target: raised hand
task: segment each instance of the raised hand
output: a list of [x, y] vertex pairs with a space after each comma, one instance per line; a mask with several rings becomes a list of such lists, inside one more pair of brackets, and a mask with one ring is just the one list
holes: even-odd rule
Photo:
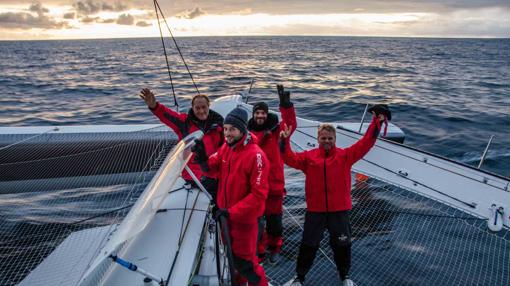
[[143, 100], [144, 100], [148, 107], [152, 109], [156, 107], [157, 103], [154, 93], [149, 89], [147, 88], [143, 88], [145, 89], [142, 89], [139, 95]]
[[290, 100], [290, 92], [284, 90], [284, 86], [280, 84], [278, 84], [277, 86], [278, 96], [279, 94], [280, 106], [281, 106], [285, 108], [292, 107], [292, 104]]
[[288, 138], [291, 134], [292, 126], [288, 126], [285, 124], [284, 123], [283, 129], [280, 133], [280, 137], [282, 140]]

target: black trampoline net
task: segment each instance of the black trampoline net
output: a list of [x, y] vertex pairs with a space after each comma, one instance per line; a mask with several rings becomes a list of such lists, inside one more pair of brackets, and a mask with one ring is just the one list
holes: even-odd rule
[[67, 237], [74, 232], [95, 227], [120, 223], [140, 194], [153, 177], [168, 153], [177, 142], [175, 134], [166, 127], [159, 127], [135, 132], [74, 133], [68, 134], [11, 135], [0, 138], [0, 285], [16, 285], [22, 280], [56, 248]]
[[[120, 223], [176, 142], [175, 135], [165, 127], [157, 132], [150, 130], [136, 132], [56, 136], [50, 133], [34, 137], [18, 135], [0, 140], [0, 285], [16, 285], [61, 243], [71, 233], [90, 228]], [[485, 221], [447, 205], [373, 178], [357, 181], [353, 176], [351, 223], [353, 232], [351, 277], [357, 285], [510, 285], [510, 235], [507, 228], [495, 234], [488, 230]], [[277, 266], [263, 265], [273, 285], [282, 285], [294, 276], [296, 259], [301, 239], [306, 204], [304, 197], [304, 179], [302, 173], [286, 168], [287, 191], [284, 214], [284, 242], [281, 261]], [[337, 285], [339, 281], [326, 233], [305, 285]]]
[[[506, 228], [496, 234], [488, 230], [486, 220], [475, 217], [442, 203], [372, 178], [357, 182], [353, 173], [352, 201], [353, 208], [350, 214], [353, 234], [352, 249], [352, 263], [350, 276], [357, 285], [510, 285], [510, 233]], [[297, 256], [302, 235], [306, 203], [305, 204], [302, 173], [286, 169], [288, 191], [284, 204], [284, 243], [281, 262], [276, 266], [265, 265], [265, 270], [274, 285], [282, 285], [294, 277]], [[306, 278], [305, 285], [339, 285], [340, 282], [329, 244], [329, 237], [326, 231], [313, 266]]]

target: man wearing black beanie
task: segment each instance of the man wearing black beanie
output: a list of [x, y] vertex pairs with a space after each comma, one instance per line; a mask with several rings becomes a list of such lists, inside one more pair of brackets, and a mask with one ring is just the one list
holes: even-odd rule
[[224, 120], [224, 124], [229, 124], [238, 129], [242, 134], [246, 134], [247, 132], [247, 112], [243, 109], [239, 108], [235, 108], [228, 114], [227, 115]]
[[269, 263], [273, 265], [277, 263], [280, 257], [279, 255], [283, 242], [282, 236], [283, 232], [282, 216], [283, 208], [283, 197], [285, 193], [284, 167], [279, 148], [279, 134], [284, 128], [284, 126], [291, 126], [291, 131], [294, 131], [296, 124], [296, 117], [294, 108], [290, 98], [290, 92], [284, 90], [283, 85], [277, 85], [277, 89], [280, 101], [280, 109], [282, 120], [280, 123], [277, 115], [269, 112], [268, 105], [264, 102], [259, 102], [254, 104], [252, 117], [248, 123], [248, 128], [257, 138], [257, 143], [264, 152], [268, 158], [271, 158], [270, 166], [269, 185], [269, 193], [265, 205], [265, 212], [264, 212], [266, 223], [265, 228], [261, 227], [260, 232], [260, 239], [258, 245], [258, 254], [260, 263], [264, 260], [266, 255], [266, 249], [269, 253]]
[[230, 229], [230, 237], [234, 259], [234, 266], [237, 271], [236, 280], [241, 286], [247, 282], [251, 285], [266, 286], [268, 281], [263, 268], [259, 265], [256, 253], [258, 232], [258, 218], [262, 216], [268, 192], [269, 163], [267, 157], [253, 139], [251, 133], [247, 131], [247, 112], [241, 108], [235, 108], [224, 119], [224, 135], [226, 142], [216, 153], [207, 158], [204, 154], [197, 154], [196, 158], [204, 159], [200, 164], [204, 171], [219, 175], [219, 184], [217, 198], [217, 207], [213, 212], [214, 217], [218, 219], [222, 216], [226, 218]]

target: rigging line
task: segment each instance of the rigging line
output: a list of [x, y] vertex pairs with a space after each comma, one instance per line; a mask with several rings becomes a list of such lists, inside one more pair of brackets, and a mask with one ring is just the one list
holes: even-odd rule
[[[465, 205], [470, 207], [471, 208], [476, 208], [476, 204], [470, 203], [463, 201], [445, 193], [435, 189], [425, 184], [409, 178], [405, 177], [404, 177], [397, 172], [394, 171], [384, 167], [378, 164], [363, 158], [361, 160], [371, 164], [384, 170], [400, 177], [408, 180], [417, 185], [420, 185], [430, 190], [440, 194]], [[295, 131], [299, 132], [312, 138], [316, 138], [315, 137], [311, 135], [296, 129]], [[294, 144], [298, 145], [300, 145], [295, 142], [293, 142]]]
[[[392, 144], [398, 144], [406, 148], [423, 153], [423, 154], [435, 157], [446, 161], [449, 163], [455, 164], [455, 166], [460, 165], [463, 167], [471, 168], [471, 167], [462, 163], [454, 161], [454, 160], [421, 150], [405, 145], [393, 142], [385, 138], [378, 138], [378, 140]], [[442, 167], [433, 164], [429, 162], [424, 162], [425, 163], [429, 165], [447, 172], [455, 174], [474, 181], [481, 182], [473, 178]], [[382, 149], [408, 158], [419, 162], [423, 162], [420, 160], [411, 156], [403, 154], [385, 147], [376, 145], [377, 147]], [[336, 133], [349, 137], [356, 140], [359, 139], [349, 134], [339, 132], [342, 131], [354, 132], [347, 129], [342, 128], [341, 130], [336, 130]], [[493, 184], [486, 183], [486, 184], [498, 189], [509, 192], [506, 190]], [[474, 170], [477, 172], [483, 172], [483, 170]], [[488, 174], [494, 176], [499, 176], [496, 174]], [[504, 181], [509, 179], [503, 178]], [[479, 176], [479, 174], [475, 174]], [[472, 172], [469, 173], [473, 174]]]
[[186, 233], [196, 207], [197, 202], [200, 195], [200, 191], [199, 189], [192, 205], [190, 214], [183, 231], [184, 221], [185, 216], [188, 202], [189, 193], [193, 191], [193, 189], [189, 189], [187, 193], [185, 205], [185, 209], [183, 212], [183, 219], [181, 225], [180, 237], [179, 240], [176, 253], [173, 260], [168, 276], [166, 282], [167, 286], [169, 282], [175, 266], [175, 264], [179, 255], [182, 244], [182, 242]]
[[46, 131], [42, 133], [38, 134], [35, 135], [24, 139], [13, 143], [6, 146], [1, 147], [0, 150], [2, 150], [7, 149], [11, 147], [22, 143], [35, 138], [39, 137], [52, 131], [58, 131], [58, 128], [53, 128], [51, 129]]
[[[171, 85], [172, 92], [174, 99], [174, 103], [176, 107], [177, 111], [179, 111], [179, 107], [176, 95], [172, 77], [167, 53], [164, 38], [162, 32], [160, 18], [159, 20], [159, 15], [157, 7], [159, 7], [156, 0], [154, 0], [154, 5], [157, 18], [161, 41], [163, 46], [164, 54], [166, 62], [167, 68], [168, 73]], [[162, 17], [164, 18], [163, 14]]]
[[164, 22], [170, 34], [172, 39], [181, 58], [187, 70], [193, 84], [198, 94], [200, 94], [200, 92], [191, 72], [188, 65], [185, 60], [174, 36], [173, 35], [164, 15], [159, 4], [157, 0], [154, 0], [155, 5], [156, 5], [160, 12]]
[[[134, 139], [123, 143], [121, 143], [114, 145], [103, 147], [86, 151], [75, 153], [46, 158], [36, 159], [22, 161], [3, 163], [1, 163], [0, 166], [23, 164], [52, 160], [66, 158], [74, 157], [87, 154], [104, 151], [120, 147], [124, 147], [128, 145], [137, 143], [138, 141]], [[148, 139], [157, 139], [157, 134], [156, 134], [151, 138], [150, 136], [146, 138]], [[169, 140], [171, 139], [163, 139], [159, 141]]]

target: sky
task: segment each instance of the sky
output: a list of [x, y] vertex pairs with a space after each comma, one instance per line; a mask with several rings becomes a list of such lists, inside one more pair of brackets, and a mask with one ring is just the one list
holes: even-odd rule
[[[388, 36], [411, 37], [510, 38], [510, 0], [394, 0], [388, 1], [372, 0], [223, 0], [157, 0], [175, 36], [274, 35]], [[82, 39], [93, 38], [159, 37], [159, 33], [153, 0], [45, 0], [35, 1], [13, 0], [0, 0], [0, 40]]]

